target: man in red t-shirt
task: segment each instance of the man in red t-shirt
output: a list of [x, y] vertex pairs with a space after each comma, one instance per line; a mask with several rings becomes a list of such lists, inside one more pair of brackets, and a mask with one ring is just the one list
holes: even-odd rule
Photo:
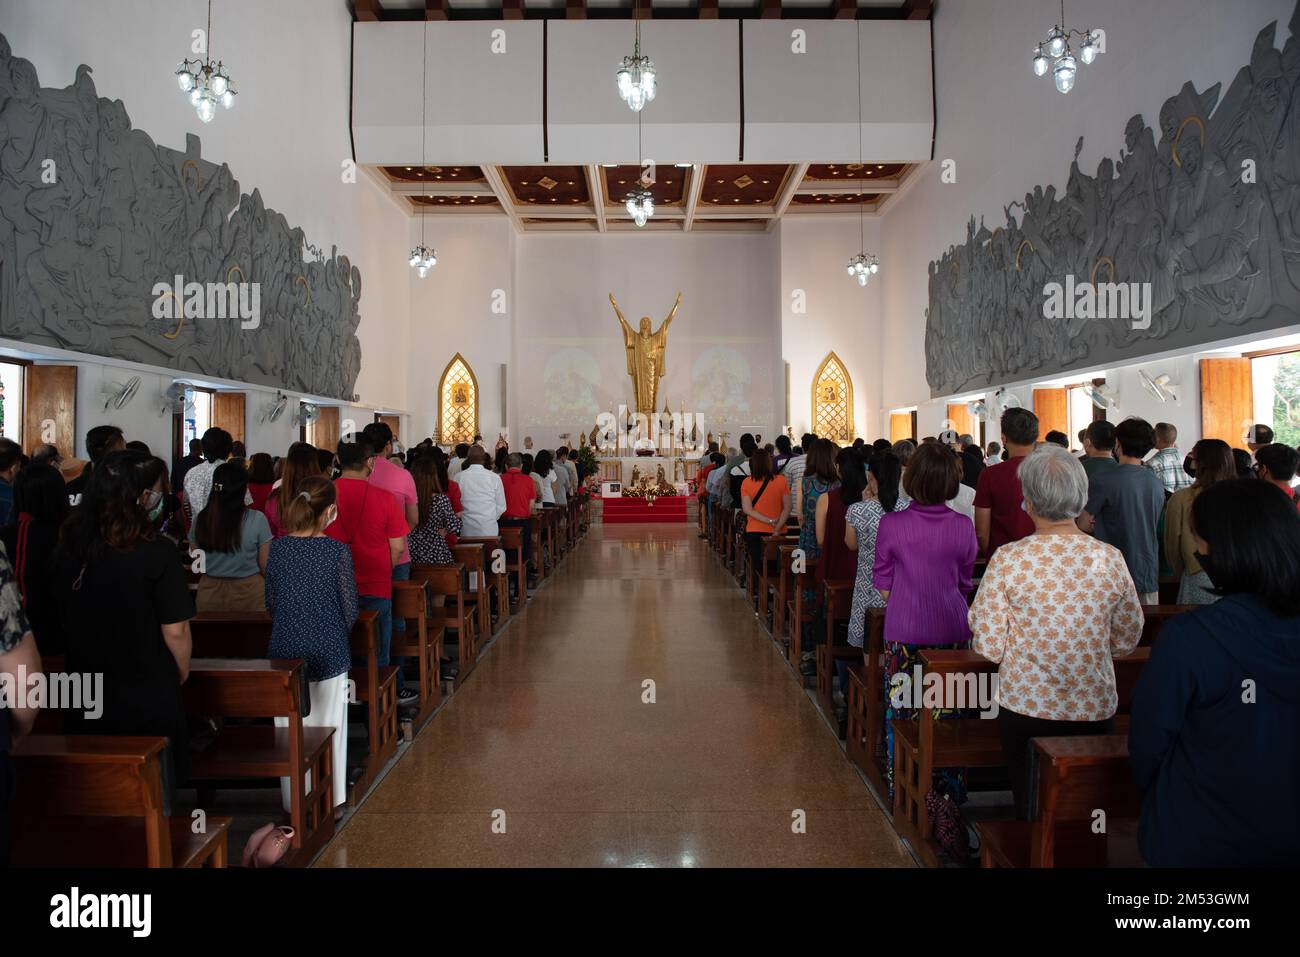
[[982, 470], [978, 479], [974, 501], [975, 526], [981, 554], [989, 556], [1002, 545], [1025, 538], [1034, 532], [1034, 523], [1023, 507], [1023, 496], [1018, 471], [1023, 460], [1033, 449], [1038, 437], [1039, 423], [1035, 414], [1024, 408], [1013, 408], [1004, 412], [1001, 419], [1001, 433], [1006, 452], [1003, 462]]
[[[362, 439], [355, 442], [340, 441], [337, 447], [337, 458], [341, 473], [335, 484], [337, 499], [337, 519], [326, 528], [326, 534], [350, 547], [357, 584], [359, 609], [378, 611], [378, 666], [383, 667], [389, 665], [392, 627], [392, 572], [405, 548], [408, 528], [403, 509], [392, 494], [368, 482], [374, 463], [374, 454], [368, 442]], [[402, 678], [401, 662], [398, 662], [398, 697], [408, 704], [415, 691], [406, 692]]]
[[507, 470], [501, 477], [506, 503], [506, 510], [498, 520], [498, 525], [522, 527], [524, 531], [523, 538], [523, 560], [526, 567], [531, 567], [532, 551], [532, 538], [529, 519], [536, 509], [539, 497], [538, 487], [531, 477], [522, 473], [523, 457], [518, 452], [507, 455]]

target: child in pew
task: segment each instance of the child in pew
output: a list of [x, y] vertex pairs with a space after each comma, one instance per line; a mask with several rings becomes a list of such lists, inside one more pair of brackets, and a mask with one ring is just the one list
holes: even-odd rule
[[[272, 658], [304, 659], [310, 686], [311, 714], [303, 719], [304, 726], [333, 728], [332, 751], [334, 772], [333, 798], [336, 809], [347, 802], [347, 737], [348, 671], [351, 660], [349, 634], [358, 617], [357, 589], [350, 548], [325, 534], [325, 528], [337, 518], [335, 486], [322, 475], [304, 479], [281, 518], [286, 535], [271, 542], [265, 573], [265, 603], [274, 623], [268, 656]], [[290, 805], [289, 780], [280, 780], [285, 809]], [[287, 726], [287, 719], [276, 718], [276, 725]]]
[[241, 462], [227, 462], [215, 469], [208, 503], [194, 521], [193, 542], [203, 552], [204, 572], [198, 584], [196, 604], [198, 612], [265, 612], [263, 575], [272, 538], [265, 514], [244, 503], [249, 486], [248, 475]]

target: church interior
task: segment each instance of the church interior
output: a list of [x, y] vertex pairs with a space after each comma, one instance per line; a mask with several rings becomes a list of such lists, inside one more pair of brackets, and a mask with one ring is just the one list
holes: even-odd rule
[[[1296, 867], [1300, 858], [1300, 177], [1300, 7], [1288, 0], [97, 0], [6, 0], [0, 11], [0, 866], [34, 875], [97, 868], [223, 872], [251, 868], [873, 868], [984, 871]], [[73, 896], [53, 926], [95, 926], [95, 901]]]

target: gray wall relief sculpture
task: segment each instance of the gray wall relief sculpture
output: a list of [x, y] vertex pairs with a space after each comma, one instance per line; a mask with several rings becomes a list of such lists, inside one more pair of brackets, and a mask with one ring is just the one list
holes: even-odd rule
[[[332, 398], [351, 399], [360, 367], [360, 271], [335, 249], [304, 262], [305, 234], [264, 203], [258, 191], [243, 195], [229, 167], [202, 159], [198, 137], [189, 134], [184, 152], [158, 146], [144, 131], [133, 129], [123, 103], [98, 97], [88, 66], [79, 66], [73, 84], [63, 89], [42, 88], [32, 62], [12, 56], [7, 40], [0, 34], [0, 336], [215, 377], [265, 384]], [[155, 318], [156, 284], [173, 285], [178, 274], [185, 283], [257, 283], [260, 312], [255, 322], [190, 313], [165, 303], [161, 311], [176, 318]]]
[[[1220, 85], [1199, 93], [1190, 82], [1161, 107], [1158, 130], [1150, 129], [1139, 114], [1129, 119], [1119, 160], [1102, 159], [1094, 176], [1079, 168], [1080, 138], [1063, 196], [1041, 185], [1004, 208], [1005, 224], [992, 230], [970, 219], [965, 242], [929, 264], [929, 301], [925, 345], [928, 383], [935, 398], [1027, 377], [1103, 365], [1300, 322], [1300, 41], [1300, 5], [1289, 24], [1293, 33], [1280, 53], [1275, 46], [1276, 21], [1258, 33], [1250, 64], [1241, 69], [1220, 101]], [[1048, 283], [1138, 283], [1150, 297], [1149, 327], [1133, 316], [1098, 318], [1050, 316], [1044, 311]]]

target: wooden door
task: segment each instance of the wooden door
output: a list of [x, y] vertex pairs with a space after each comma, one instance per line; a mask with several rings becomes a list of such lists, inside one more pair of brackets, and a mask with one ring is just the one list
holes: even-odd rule
[[376, 421], [387, 425], [391, 430], [394, 440], [399, 440], [400, 416], [394, 415], [376, 415]]
[[947, 408], [947, 417], [951, 429], [960, 435], [967, 434], [973, 435], [974, 431], [972, 417], [967, 403], [948, 403]]
[[245, 392], [217, 392], [212, 395], [212, 409], [211, 420], [213, 428], [220, 428], [230, 433], [233, 441], [245, 442]]
[[1039, 440], [1043, 442], [1050, 431], [1058, 431], [1069, 437], [1069, 404], [1067, 388], [1037, 388], [1032, 391], [1034, 412], [1039, 421]]
[[321, 407], [319, 417], [314, 424], [312, 443], [315, 447], [333, 452], [337, 450], [340, 433], [340, 411], [338, 407]]
[[73, 366], [47, 365], [31, 365], [25, 369], [24, 383], [23, 450], [29, 455], [39, 444], [54, 444], [65, 458], [76, 458], [76, 441], [75, 418], [77, 369]]
[[909, 413], [890, 413], [890, 443], [906, 439], [912, 439], [914, 430], [913, 425], [913, 415]]
[[1200, 359], [1202, 423], [1202, 438], [1218, 438], [1235, 448], [1245, 448], [1246, 434], [1253, 422], [1254, 410], [1251, 360], [1247, 358]]

